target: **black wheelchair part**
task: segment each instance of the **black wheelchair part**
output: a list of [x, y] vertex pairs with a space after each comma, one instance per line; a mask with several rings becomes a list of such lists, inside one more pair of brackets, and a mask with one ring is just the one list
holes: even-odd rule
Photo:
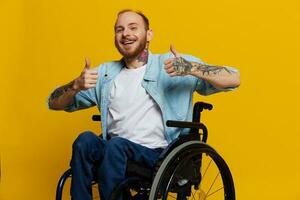
[[[174, 199], [181, 200], [189, 200], [193, 199], [204, 200], [235, 200], [235, 190], [232, 176], [228, 166], [222, 157], [210, 146], [206, 143], [208, 135], [208, 131], [205, 125], [200, 122], [201, 118], [201, 112], [205, 109], [210, 110], [214, 107], [210, 104], [202, 102], [198, 102], [194, 104], [192, 122], [168, 120], [166, 124], [169, 127], [190, 128], [190, 133], [176, 138], [167, 148], [163, 150], [157, 163], [154, 169], [147, 168], [129, 160], [127, 164], [126, 179], [116, 187], [110, 196], [109, 200], [155, 200], [159, 199], [164, 200]], [[69, 168], [61, 177], [57, 185], [56, 200], [62, 200], [62, 195], [63, 187], [66, 181], [73, 174]], [[101, 115], [93, 115], [93, 121], [101, 121]]]

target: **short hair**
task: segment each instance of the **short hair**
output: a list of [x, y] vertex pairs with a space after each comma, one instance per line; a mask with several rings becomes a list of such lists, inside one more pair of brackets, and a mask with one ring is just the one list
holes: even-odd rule
[[147, 29], [148, 31], [150, 26], [148, 18], [140, 11], [136, 10], [129, 9], [126, 9], [119, 11], [117, 15], [118, 17], [122, 14], [128, 12], [133, 12], [141, 16], [144, 22], [145, 27], [146, 31]]

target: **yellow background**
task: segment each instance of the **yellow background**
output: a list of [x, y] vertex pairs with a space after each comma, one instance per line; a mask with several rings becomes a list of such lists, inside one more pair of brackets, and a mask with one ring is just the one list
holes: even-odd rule
[[54, 112], [47, 109], [46, 100], [50, 92], [56, 87], [66, 83], [79, 75], [84, 65], [84, 58], [89, 57], [94, 65], [120, 57], [113, 44], [113, 26], [117, 11], [126, 8], [140, 9], [149, 17], [155, 36], [151, 46], [152, 52], [166, 52], [172, 42], [178, 51], [194, 55], [208, 63], [234, 66], [241, 70], [241, 87], [233, 92], [204, 97], [196, 96], [196, 100], [203, 100], [214, 104], [214, 111], [206, 112], [203, 119], [209, 128], [209, 143], [226, 159], [233, 173], [238, 200], [252, 200], [281, 199], [296, 200], [300, 199], [299, 182], [300, 178], [299, 167], [300, 138], [299, 117], [299, 62], [300, 8], [298, 0], [275, 1], [248, 0], [182, 1], [146, 1], [112, 0], [108, 1], [94, 0], [80, 1], [62, 0], [0, 0], [0, 54], [1, 76], [0, 80], [1, 94], [0, 103], [1, 109], [0, 121], [1, 179], [0, 200], [31, 199], [29, 200], [54, 199], [56, 184], [61, 173], [68, 168], [71, 151], [71, 145], [77, 134], [85, 130], [99, 131], [99, 125], [91, 121], [90, 116], [98, 111], [95, 108], [75, 113]]

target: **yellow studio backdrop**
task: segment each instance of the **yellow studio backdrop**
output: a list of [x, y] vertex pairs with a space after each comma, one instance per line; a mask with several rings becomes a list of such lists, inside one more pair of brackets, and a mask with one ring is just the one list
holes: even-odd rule
[[113, 25], [118, 11], [125, 8], [131, 8], [141, 10], [148, 16], [155, 35], [150, 47], [153, 52], [167, 52], [171, 42], [179, 52], [195, 55], [207, 63], [234, 66], [241, 70], [241, 87], [236, 91], [204, 97], [196, 95], [194, 99], [214, 103], [213, 111], [205, 112], [203, 119], [209, 129], [208, 142], [225, 158], [233, 173], [238, 200], [252, 200], [281, 199], [296, 200], [300, 199], [299, 183], [300, 179], [299, 142], [300, 138], [299, 117], [299, 66], [300, 5], [298, 0], [274, 1], [248, 0], [244, 1], [234, 0], [203, 1], [199, 0], [173, 1], [145, 1], [113, 0], [109, 1], [95, 0], [80, 1], [40, 0], [0, 0], [0, 16], [1, 28], [0, 37], [1, 73], [0, 84], [1, 88], [0, 143], [1, 172], [0, 193], [0, 200], [11, 200], [28, 199], [33, 200], [54, 199], [57, 181], [62, 172], [68, 168], [71, 152], [71, 145], [78, 134], [85, 130], [100, 132], [99, 124], [91, 121], [91, 115], [97, 113], [96, 108], [73, 113], [57, 112], [47, 110], [46, 98], [54, 88], [67, 83], [79, 75], [84, 66], [84, 58], [89, 57], [94, 66], [120, 57], [113, 43]]

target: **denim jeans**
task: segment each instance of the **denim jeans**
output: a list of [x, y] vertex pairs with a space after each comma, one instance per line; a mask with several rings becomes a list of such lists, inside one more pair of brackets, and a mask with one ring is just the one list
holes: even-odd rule
[[125, 179], [127, 160], [131, 160], [147, 167], [154, 167], [159, 157], [159, 152], [157, 151], [135, 143], [120, 137], [113, 137], [108, 141], [104, 140], [91, 132], [87, 131], [80, 134], [73, 144], [73, 151], [71, 163], [70, 163], [72, 171], [71, 192], [72, 200], [92, 200], [92, 190], [91, 183], [94, 179], [98, 182], [101, 199], [107, 200], [114, 188], [116, 186]]

